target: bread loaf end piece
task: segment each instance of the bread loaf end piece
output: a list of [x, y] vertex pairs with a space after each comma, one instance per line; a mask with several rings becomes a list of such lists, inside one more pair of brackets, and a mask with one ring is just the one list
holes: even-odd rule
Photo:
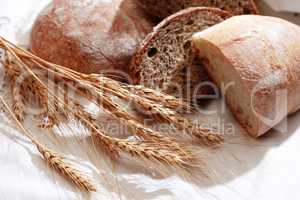
[[135, 84], [141, 84], [154, 89], [158, 89], [171, 95], [182, 98], [186, 98], [193, 101], [197, 94], [207, 93], [207, 87], [196, 87], [202, 82], [208, 80], [207, 74], [204, 69], [194, 56], [194, 48], [192, 48], [191, 38], [194, 33], [203, 30], [220, 22], [232, 15], [219, 9], [198, 7], [183, 10], [167, 18], [157, 26], [154, 29], [141, 44], [132, 60], [132, 62], [130, 70], [131, 76]]
[[238, 121], [251, 135], [257, 137], [265, 133], [281, 121], [288, 115], [299, 109], [300, 105], [300, 46], [298, 45], [300, 41], [300, 28], [293, 24], [284, 20], [272, 17], [267, 17], [251, 15], [233, 17], [219, 24], [193, 36], [193, 40], [194, 44], [198, 50], [198, 54], [210, 76], [223, 91], [226, 98], [227, 103]]

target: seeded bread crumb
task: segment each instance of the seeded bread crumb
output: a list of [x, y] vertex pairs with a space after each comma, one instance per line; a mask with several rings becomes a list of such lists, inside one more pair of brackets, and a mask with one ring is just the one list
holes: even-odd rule
[[210, 93], [207, 87], [196, 88], [202, 82], [208, 80], [208, 77], [200, 62], [195, 57], [196, 53], [192, 47], [191, 38], [193, 34], [221, 22], [232, 15], [217, 8], [194, 7], [183, 10], [167, 18], [154, 28], [153, 32], [149, 34], [140, 46], [133, 58], [130, 70], [131, 76], [135, 84], [142, 84], [148, 87], [160, 90], [176, 97], [181, 97], [190, 100], [196, 96], [192, 94], [205, 94]]

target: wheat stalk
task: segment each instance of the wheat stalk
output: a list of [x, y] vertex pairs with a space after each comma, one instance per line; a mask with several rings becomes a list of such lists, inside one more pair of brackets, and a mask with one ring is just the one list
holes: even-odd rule
[[190, 167], [198, 167], [198, 160], [196, 156], [192, 152], [178, 146], [179, 145], [175, 146], [171, 144], [163, 143], [159, 143], [151, 141], [129, 141], [124, 139], [120, 139], [109, 137], [105, 135], [98, 129], [94, 129], [93, 133], [95, 137], [100, 139], [101, 141], [105, 143], [112, 149], [117, 152], [121, 151], [125, 153], [129, 153], [131, 156], [141, 158], [148, 160], [156, 161], [157, 163], [166, 164], [170, 166], [177, 166], [183, 169], [187, 169]]
[[182, 168], [193, 167], [197, 166], [198, 160], [192, 152], [188, 150], [176, 143], [171, 141], [160, 142], [154, 141], [146, 141], [148, 140], [140, 141], [129, 141], [125, 139], [119, 139], [111, 137], [104, 133], [96, 124], [96, 119], [92, 115], [85, 111], [83, 107], [78, 103], [74, 103], [76, 104], [70, 106], [76, 106], [75, 113], [75, 117], [84, 124], [89, 127], [93, 135], [101, 141], [105, 145], [105, 149], [110, 152], [112, 157], [118, 157], [121, 151], [125, 153], [129, 153], [130, 155], [135, 157], [142, 158], [166, 164], [172, 166], [178, 166]]
[[96, 191], [96, 188], [91, 181], [91, 180], [88, 179], [86, 175], [77, 169], [72, 165], [66, 162], [64, 157], [61, 156], [51, 150], [47, 148], [42, 145], [37, 145], [37, 148], [39, 151], [43, 156], [49, 166], [55, 169], [61, 174], [68, 178], [71, 181], [76, 185], [81, 188], [89, 192], [93, 192]]
[[159, 163], [164, 163], [170, 166], [179, 166], [177, 167], [188, 169], [192, 167], [199, 167], [193, 162], [197, 163], [197, 158], [192, 154], [191, 153], [180, 150], [178, 150], [178, 147], [171, 145], [166, 144], [168, 143], [154, 143], [151, 141], [131, 141], [121, 140], [117, 140], [113, 142], [117, 147], [128, 153], [129, 153], [133, 156], [141, 157], [150, 160], [155, 161]]
[[96, 191], [96, 187], [93, 185], [92, 181], [88, 179], [85, 175], [73, 166], [72, 165], [65, 162], [65, 158], [64, 158], [57, 153], [49, 149], [40, 143], [34, 138], [31, 135], [17, 118], [13, 111], [10, 108], [1, 95], [0, 98], [1, 102], [13, 118], [22, 132], [37, 148], [46, 162], [48, 166], [52, 167], [53, 168], [59, 173], [63, 175], [68, 179], [70, 180], [76, 185], [80, 188], [90, 192]]
[[[139, 97], [140, 96], [133, 95], [129, 92], [123, 92], [124, 95], [121, 96], [123, 90], [114, 88], [114, 94], [121, 98], [129, 100], [133, 100], [137, 104], [146, 110], [146, 109], [152, 113], [157, 113], [156, 118], [160, 121], [167, 122], [176, 126], [179, 130], [183, 130], [191, 136], [199, 139], [203, 144], [208, 145], [212, 145], [219, 144], [223, 142], [223, 138], [219, 135], [215, 133], [208, 129], [200, 128], [196, 126], [188, 120], [182, 117], [172, 110], [168, 108], [163, 107], [152, 102]], [[158, 133], [153, 132], [152, 130], [148, 128], [143, 125], [136, 119], [126, 111], [116, 104], [115, 104], [107, 98], [99, 88], [97, 93], [102, 97], [99, 97], [97, 103], [105, 109], [122, 122], [132, 128], [138, 136], [144, 137], [148, 137], [156, 138], [160, 140], [171, 141], [172, 138], [168, 137], [162, 136]], [[102, 80], [101, 84], [105, 84], [105, 80], [108, 78], [100, 78], [97, 75], [98, 80]], [[110, 92], [111, 90], [105, 90]], [[105, 88], [103, 86], [103, 91]], [[90, 99], [92, 97], [87, 97]], [[106, 84], [107, 86], [110, 84]]]
[[[208, 129], [200, 128], [196, 126], [191, 122], [188, 120], [184, 118], [174, 111], [168, 108], [166, 108], [161, 105], [156, 104], [150, 100], [142, 98], [138, 95], [136, 95], [129, 93], [125, 94], [125, 91], [124, 93], [124, 97], [135, 102], [136, 104], [145, 110], [149, 113], [157, 120], [163, 122], [168, 122], [169, 124], [173, 124], [177, 128], [180, 130], [183, 130], [190, 135], [197, 138], [203, 143], [207, 145], [211, 145], [218, 144], [222, 142], [223, 142], [223, 138], [219, 135], [215, 133]], [[117, 93], [119, 94], [123, 91], [119, 89]]]
[[[160, 142], [165, 142], [169, 143], [173, 141], [174, 145], [177, 145], [173, 138], [165, 136], [159, 133], [154, 131], [140, 122], [140, 120], [134, 116], [117, 104], [112, 101], [109, 96], [99, 90], [95, 90], [96, 95], [96, 99], [90, 94], [89, 90], [81, 90], [77, 92], [81, 95], [85, 97], [89, 100], [97, 104], [123, 124], [127, 126], [132, 130], [134, 134], [147, 140], [152, 140]], [[91, 119], [91, 115], [90, 117], [87, 113], [83, 114], [89, 119]], [[82, 110], [78, 105], [77, 110]], [[89, 120], [92, 121], [94, 120]]]
[[[151, 141], [152, 140], [136, 141], [130, 141], [123, 139], [119, 139], [107, 136], [96, 124], [96, 119], [89, 113], [85, 111], [81, 104], [71, 101], [69, 102], [74, 105], [69, 105], [70, 107], [74, 106], [75, 113], [75, 117], [84, 124], [91, 129], [92, 134], [97, 138], [99, 138], [102, 143], [105, 144], [105, 149], [110, 152], [112, 157], [119, 157], [119, 151], [124, 151], [122, 152], [128, 153], [133, 156], [163, 163], [172, 166], [178, 166], [182, 168], [187, 168], [187, 166], [193, 167], [197, 166], [198, 159], [196, 157], [193, 153], [174, 141], [165, 139], [166, 140], [162, 140], [162, 136], [158, 138], [161, 140], [157, 140]], [[149, 139], [149, 135], [145, 138]]]
[[[73, 102], [69, 100], [69, 105], [64, 106], [59, 109], [63, 109], [67, 108], [69, 112], [73, 113], [76, 117], [92, 130], [93, 135], [100, 139], [102, 143], [106, 145], [106, 149], [110, 149], [110, 152], [115, 153], [117, 152], [117, 148], [128, 153], [132, 155], [139, 156], [143, 158], [153, 159], [153, 156], [149, 157], [145, 156], [145, 152], [151, 151], [151, 147], [149, 145], [146, 150], [144, 144], [145, 141], [141, 142], [135, 142], [135, 143], [124, 140], [113, 138], [108, 136], [101, 131], [93, 122], [89, 121], [91, 118], [86, 118], [87, 116], [83, 114], [81, 109], [75, 108]], [[193, 161], [196, 159], [190, 159], [190, 157], [194, 157], [192, 153], [186, 150], [173, 142], [174, 148], [163, 149], [164, 146], [162, 142], [157, 142], [157, 146], [161, 146], [160, 150], [156, 148], [153, 150], [166, 152], [156, 156], [156, 161], [160, 161], [162, 162], [167, 160], [169, 162], [163, 162], [166, 164], [170, 164], [183, 167], [189, 165], [185, 162], [189, 161]], [[101, 103], [102, 106], [107, 109], [112, 106], [114, 109], [118, 105], [107, 99], [103, 93], [97, 92], [102, 96]], [[119, 109], [114, 112], [113, 110], [114, 115], [121, 118], [125, 112], [123, 114]], [[56, 97], [52, 96], [64, 105], [65, 103]], [[179, 156], [181, 159], [177, 161], [175, 155]], [[165, 142], [171, 143], [171, 139]], [[190, 163], [191, 166], [195, 164]], [[128, 144], [127, 148], [124, 147]], [[171, 162], [172, 157], [174, 160]], [[130, 122], [130, 119], [126, 120]], [[153, 141], [152, 144], [156, 144]], [[63, 111], [66, 113], [68, 111]], [[157, 137], [159, 135], [154, 135]], [[149, 134], [147, 137], [149, 138]]]
[[4, 61], [1, 61], [2, 63], [5, 67], [5, 71], [8, 76], [8, 77], [10, 84], [11, 93], [12, 99], [12, 108], [14, 111], [18, 120], [23, 121], [24, 121], [25, 114], [24, 109], [23, 97], [20, 90], [18, 86], [17, 79], [20, 74], [21, 73], [19, 69], [14, 68], [13, 65], [14, 64], [9, 56], [6, 57], [8, 58]]
[[[20, 48], [10, 43], [2, 38], [0, 38], [0, 41], [2, 45], [15, 59], [18, 66], [31, 74], [31, 75], [42, 88], [48, 91], [48, 94], [58, 105], [53, 106], [58, 108], [52, 112], [56, 113], [61, 110], [67, 117], [71, 112], [76, 116], [77, 120], [82, 122], [90, 129], [92, 134], [101, 140], [102, 143], [113, 152], [123, 151], [133, 155], [151, 159], [168, 164], [173, 164], [179, 166], [193, 165], [192, 153], [184, 148], [172, 139], [155, 132], [141, 124], [137, 119], [112, 101], [105, 94], [105, 92], [111, 92], [116, 96], [112, 88], [106, 87], [97, 88], [96, 83], [91, 79], [91, 75], [85, 75], [67, 68], [47, 62]], [[84, 87], [95, 90], [96, 95], [93, 95], [93, 99], [106, 110], [113, 114], [117, 118], [124, 123], [135, 129], [135, 133], [145, 139], [145, 141], [134, 142], [110, 137], [103, 133], [99, 127], [84, 113], [79, 110], [81, 109], [72, 109], [73, 106], [69, 107], [64, 100], [58, 98], [49, 91], [47, 87], [33, 71], [29, 66], [34, 66], [52, 73], [61, 79], [63, 78], [79, 84]], [[154, 106], [159, 106], [155, 102], [151, 101], [148, 94], [147, 98], [143, 98], [150, 108]], [[145, 109], [147, 108], [137, 96], [139, 95], [130, 95], [130, 98], [139, 100], [137, 102]], [[161, 105], [160, 109], [168, 110], [170, 106]], [[72, 100], [67, 103], [72, 105]], [[154, 153], [144, 153], [149, 151]], [[160, 95], [156, 95], [157, 99]], [[163, 117], [166, 114], [162, 114]]]
[[109, 100], [109, 96], [108, 98], [104, 93], [102, 96], [97, 99], [97, 101], [98, 105], [102, 106], [105, 110], [109, 111], [112, 115], [122, 123], [126, 125], [131, 128], [136, 135], [145, 139], [169, 142], [173, 141], [175, 139], [168, 137], [164, 136], [157, 132], [156, 132], [142, 124], [138, 119], [130, 114], [130, 113], [123, 109], [117, 104], [116, 104]]
[[[222, 136], [216, 133], [211, 130], [200, 127], [198, 127], [193, 123], [189, 120], [183, 117], [174, 111], [173, 110], [154, 105], [150, 108], [159, 116], [157, 116], [161, 121], [166, 122], [173, 125], [179, 130], [183, 131], [183, 133], [187, 133], [188, 135], [198, 139], [202, 143], [209, 146], [219, 144], [223, 142], [223, 140]], [[145, 105], [142, 106], [146, 107], [151, 105], [152, 104], [146, 101], [141, 101], [140, 103]]]
[[178, 99], [170, 95], [164, 94], [155, 90], [148, 88], [145, 87], [141, 85], [127, 85], [109, 78], [102, 76], [98, 74], [92, 74], [88, 77], [91, 79], [93, 84], [104, 89], [109, 90], [114, 92], [114, 95], [118, 96], [118, 97], [128, 101], [135, 101], [137, 96], [139, 96], [147, 99], [152, 101], [155, 104], [159, 104], [167, 108], [181, 110], [193, 110], [191, 106], [185, 102]]
[[[188, 120], [182, 117], [174, 111], [170, 109], [174, 105], [182, 106], [186, 108], [188, 107], [185, 103], [181, 103], [173, 97], [166, 95], [161, 94], [155, 96], [160, 98], [144, 98], [139, 95], [132, 93], [124, 88], [121, 84], [115, 81], [108, 78], [97, 75], [91, 75], [93, 80], [98, 80], [98, 87], [104, 90], [104, 91], [113, 92], [113, 94], [121, 98], [134, 103], [144, 110], [148, 113], [158, 121], [163, 122], [167, 122], [174, 125], [180, 130], [185, 130], [185, 132], [194, 137], [199, 139], [203, 143], [207, 145], [214, 145], [223, 142], [223, 138], [219, 135], [208, 129], [200, 128], [196, 126]], [[169, 98], [173, 104], [172, 105], [168, 104], [161, 104], [155, 102], [154, 99], [162, 99], [162, 97], [166, 97], [165, 103]], [[141, 86], [131, 88], [138, 88], [138, 90], [140, 95], [143, 90], [143, 94], [147, 90], [152, 96], [154, 93], [154, 91], [150, 89], [146, 89]]]
[[41, 85], [34, 77], [30, 76], [25, 79], [20, 83], [19, 87], [16, 87], [16, 79], [21, 76], [21, 70], [19, 66], [13, 62], [9, 62], [11, 63], [7, 65], [4, 65], [6, 72], [9, 77], [11, 81], [12, 94], [13, 100], [13, 109], [19, 120], [22, 121], [24, 120], [24, 104], [20, 101], [24, 99], [30, 94], [33, 94], [37, 100], [39, 106], [45, 110], [41, 115], [40, 113], [38, 117], [44, 119], [42, 123], [37, 126], [43, 128], [49, 129], [58, 123], [57, 114], [57, 101], [56, 101], [48, 95], [47, 89], [41, 86]]

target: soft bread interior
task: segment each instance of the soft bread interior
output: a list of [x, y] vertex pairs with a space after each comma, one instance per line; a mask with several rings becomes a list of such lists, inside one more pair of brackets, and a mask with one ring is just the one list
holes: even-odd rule
[[[205, 66], [211, 77], [219, 85], [223, 82], [234, 81], [235, 85], [226, 90], [226, 96], [227, 102], [231, 107], [235, 116], [251, 135], [258, 136], [264, 134], [270, 129], [281, 122], [288, 114], [293, 112], [299, 108], [299, 86], [300, 78], [299, 61], [300, 50], [299, 46], [300, 38], [300, 28], [290, 22], [277, 18], [265, 16], [249, 15], [235, 16], [219, 24], [198, 33], [193, 37], [195, 45], [204, 61]], [[283, 125], [276, 131], [286, 131]]]
[[[134, 66], [132, 71], [137, 71], [139, 79], [138, 83], [154, 89], [159, 89], [167, 93], [177, 97], [190, 99], [194, 93], [194, 85], [207, 80], [207, 76], [201, 65], [195, 64], [194, 53], [191, 40], [193, 33], [204, 30], [214, 25], [223, 21], [229, 15], [220, 10], [209, 8], [191, 8], [182, 11], [168, 18], [155, 28], [153, 33], [149, 35], [144, 42], [141, 49], [135, 57], [138, 62], [134, 62]], [[198, 94], [207, 93], [200, 88]]]
[[234, 69], [231, 63], [220, 50], [220, 49], [213, 44], [203, 38], [199, 34], [195, 34], [193, 38], [194, 44], [198, 50], [198, 54], [211, 78], [217, 85], [221, 90], [226, 99], [228, 105], [232, 111], [235, 117], [246, 130], [247, 132], [256, 137], [260, 135], [265, 130], [258, 130], [259, 122], [256, 117], [252, 109], [251, 102], [250, 92], [248, 92], [246, 87], [244, 86], [240, 77], [238, 73]]

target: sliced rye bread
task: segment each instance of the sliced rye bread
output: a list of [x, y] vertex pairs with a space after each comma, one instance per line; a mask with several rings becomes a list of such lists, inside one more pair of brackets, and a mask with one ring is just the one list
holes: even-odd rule
[[138, 0], [139, 3], [148, 13], [160, 18], [164, 18], [183, 9], [191, 7], [216, 7], [225, 10], [234, 14], [234, 15], [249, 14], [258, 14], [259, 12], [255, 3], [253, 0]]
[[229, 13], [216, 8], [195, 7], [183, 10], [167, 18], [154, 28], [153, 32], [149, 34], [141, 44], [132, 60], [130, 68], [130, 73], [134, 84], [142, 84], [153, 89], [157, 89], [174, 96], [192, 101], [196, 99], [195, 94], [208, 94], [211, 90], [206, 86], [198, 88], [200, 83], [209, 80], [207, 75], [201, 63], [197, 60], [195, 51], [192, 45], [191, 38], [193, 34], [223, 21], [231, 16]]

